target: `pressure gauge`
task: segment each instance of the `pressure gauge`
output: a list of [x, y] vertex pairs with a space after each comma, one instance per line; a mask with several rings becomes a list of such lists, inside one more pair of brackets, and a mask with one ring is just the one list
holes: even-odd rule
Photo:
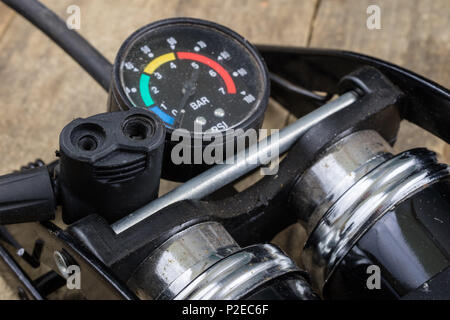
[[[234, 129], [256, 129], [260, 127], [269, 97], [269, 84], [266, 66], [253, 46], [240, 36], [228, 28], [206, 21], [188, 18], [176, 18], [153, 23], [137, 31], [128, 38], [120, 49], [115, 61], [109, 101], [110, 110], [125, 110], [136, 107], [148, 109], [159, 117], [164, 123], [168, 132], [166, 148], [166, 155], [174, 144], [170, 136], [176, 129], [181, 129], [197, 138], [209, 133], [221, 133], [225, 136]], [[167, 176], [167, 170], [163, 170], [163, 175]]]

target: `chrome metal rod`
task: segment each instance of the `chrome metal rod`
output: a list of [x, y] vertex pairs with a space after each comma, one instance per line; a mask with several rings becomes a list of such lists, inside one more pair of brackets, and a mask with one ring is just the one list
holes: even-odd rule
[[[250, 147], [250, 150], [255, 150], [255, 152], [249, 152], [249, 149], [242, 150], [235, 155], [233, 161], [225, 161], [225, 163], [216, 165], [155, 200], [111, 225], [113, 229], [117, 234], [124, 231], [160, 210], [176, 202], [189, 199], [200, 199], [208, 195], [241, 177], [245, 174], [263, 165], [260, 160], [270, 155], [272, 159], [287, 151], [298, 139], [303, 133], [324, 119], [355, 102], [358, 96], [355, 92], [351, 91], [342, 95], [336, 99], [327, 103], [299, 119], [293, 123], [279, 131], [278, 139], [272, 140], [270, 136], [259, 142], [257, 148]], [[271, 151], [275, 149], [279, 151], [275, 154]]]

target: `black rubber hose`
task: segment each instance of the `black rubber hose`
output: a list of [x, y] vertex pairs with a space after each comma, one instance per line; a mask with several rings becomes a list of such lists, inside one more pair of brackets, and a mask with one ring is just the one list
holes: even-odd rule
[[76, 32], [68, 28], [65, 22], [61, 19], [53, 12], [37, 0], [0, 0], [21, 15], [42, 31], [67, 53], [88, 73], [107, 91], [109, 90], [112, 67], [111, 63], [102, 55], [88, 42]]

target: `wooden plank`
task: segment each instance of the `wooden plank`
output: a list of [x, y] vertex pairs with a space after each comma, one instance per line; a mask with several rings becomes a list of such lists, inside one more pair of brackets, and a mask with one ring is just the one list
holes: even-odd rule
[[249, 0], [239, 1], [239, 5], [234, 1], [218, 1], [189, 0], [185, 1], [180, 1], [177, 14], [184, 16], [189, 16], [212, 20], [229, 27], [245, 37], [253, 43], [302, 46], [306, 45], [308, 37], [310, 25], [313, 15], [316, 1], [279, 0], [273, 1]]
[[311, 46], [316, 47], [324, 47], [350, 50], [385, 59], [421, 74], [448, 87], [450, 83], [450, 57], [448, 53], [450, 49], [450, 2], [446, 0], [415, 0], [413, 6], [411, 0], [398, 0], [394, 1], [384, 0], [376, 1], [381, 10], [381, 30], [370, 30], [365, 26], [368, 15], [365, 10], [375, 1], [367, 0], [356, 1], [348, 0], [321, 0], [314, 25]]
[[18, 299], [18, 297], [17, 292], [16, 292], [13, 290], [5, 279], [7, 277], [9, 277], [10, 276], [6, 274], [4, 275], [0, 275], [0, 300], [14, 300]]
[[5, 4], [1, 3], [0, 4], [0, 40], [6, 31], [12, 20], [14, 16], [15, 15], [13, 11], [6, 6]]
[[[375, 3], [369, 0], [354, 1], [348, 0], [321, 0], [318, 9], [318, 13], [312, 28], [311, 46], [342, 49], [354, 51], [378, 57], [412, 70], [429, 78], [447, 87], [450, 86], [450, 15], [450, 2], [446, 0], [418, 0], [413, 3], [409, 0], [399, 0], [395, 1], [383, 0], [376, 1], [381, 10], [381, 30], [369, 30], [366, 26], [366, 21], [369, 16], [366, 12], [368, 6]], [[401, 126], [399, 137], [396, 147], [397, 152], [417, 147], [424, 146], [438, 152], [441, 161], [450, 162], [450, 157], [444, 155], [447, 144], [408, 122], [404, 121]]]

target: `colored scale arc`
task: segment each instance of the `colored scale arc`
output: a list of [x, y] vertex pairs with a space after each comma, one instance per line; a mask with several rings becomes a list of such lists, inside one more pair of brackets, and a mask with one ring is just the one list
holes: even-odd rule
[[175, 119], [163, 111], [157, 106], [153, 106], [154, 102], [149, 90], [150, 84], [150, 76], [163, 64], [176, 60], [176, 57], [181, 60], [192, 60], [206, 65], [213, 69], [215, 72], [221, 76], [227, 89], [228, 94], [236, 94], [236, 87], [234, 82], [230, 75], [220, 64], [209, 58], [199, 54], [188, 52], [177, 52], [176, 55], [172, 52], [159, 56], [154, 59], [144, 68], [144, 72], [141, 74], [140, 81], [140, 89], [141, 97], [146, 107], [151, 111], [158, 115], [163, 121], [170, 125], [174, 125]]

